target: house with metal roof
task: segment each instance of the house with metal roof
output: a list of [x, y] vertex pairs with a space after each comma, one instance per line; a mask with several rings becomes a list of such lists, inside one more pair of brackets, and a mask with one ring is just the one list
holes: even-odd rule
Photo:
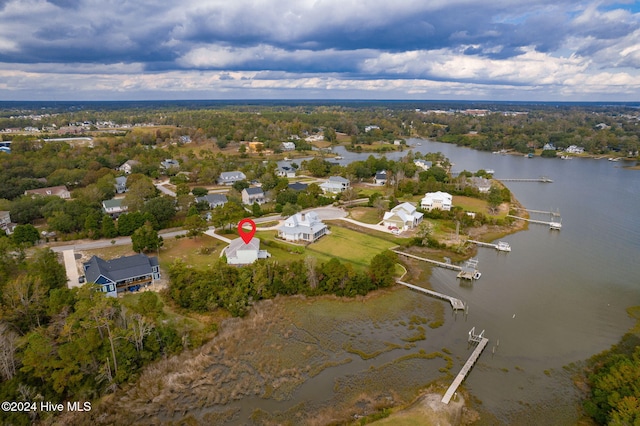
[[405, 202], [396, 206], [388, 212], [384, 213], [383, 222], [384, 226], [391, 229], [397, 229], [402, 232], [416, 227], [423, 219], [423, 213], [417, 211], [416, 207], [408, 202]]
[[265, 259], [272, 256], [265, 250], [260, 250], [260, 240], [254, 237], [246, 244], [241, 237], [234, 240], [223, 250], [229, 265], [245, 265], [254, 263], [257, 259]]
[[153, 283], [160, 278], [160, 271], [157, 257], [151, 257], [141, 254], [123, 257], [106, 261], [94, 255], [89, 261], [83, 264], [83, 269], [88, 283], [93, 283], [99, 285], [101, 290], [109, 296], [115, 297], [119, 294], [129, 291], [136, 291]]
[[426, 193], [424, 198], [421, 201], [421, 205], [422, 209], [429, 211], [435, 209], [439, 209], [445, 211], [451, 210], [452, 204], [452, 195], [445, 192], [437, 191], [438, 192]]
[[112, 216], [112, 217], [116, 217], [123, 213], [124, 213], [128, 210], [128, 206], [123, 203], [124, 199], [121, 198], [117, 199], [104, 200], [102, 203], [102, 207], [104, 212]]
[[388, 179], [387, 176], [387, 172], [384, 170], [380, 171], [377, 171], [374, 180], [375, 184], [378, 185], [382, 186], [386, 184]]
[[303, 183], [299, 182], [296, 182], [288, 184], [288, 188], [293, 190], [296, 191], [303, 191], [307, 189], [308, 188], [308, 184]]
[[350, 181], [340, 176], [331, 176], [327, 181], [319, 185], [321, 189], [322, 189], [324, 193], [331, 193], [335, 194], [343, 192], [350, 187]]
[[127, 184], [126, 186], [127, 180], [127, 176], [119, 176], [115, 178], [115, 185], [116, 193], [120, 194], [126, 192], [127, 190]]
[[297, 241], [314, 242], [328, 232], [328, 228], [320, 219], [316, 212], [311, 211], [304, 213], [298, 213], [291, 216], [285, 220], [283, 225], [278, 228], [278, 237], [290, 241]]

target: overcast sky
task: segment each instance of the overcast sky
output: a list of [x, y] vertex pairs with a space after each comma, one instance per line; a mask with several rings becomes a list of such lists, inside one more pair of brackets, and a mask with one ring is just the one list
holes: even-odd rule
[[0, 100], [139, 100], [178, 99], [397, 99], [563, 101], [640, 101], [640, 4], [634, 1], [518, 0], [75, 0], [0, 0]]

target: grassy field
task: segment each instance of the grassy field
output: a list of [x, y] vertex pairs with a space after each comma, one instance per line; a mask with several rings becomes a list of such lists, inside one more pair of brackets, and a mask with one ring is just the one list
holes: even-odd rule
[[349, 209], [349, 216], [355, 220], [365, 223], [370, 224], [375, 224], [380, 223], [381, 219], [378, 215], [377, 209], [372, 207], [357, 207]]
[[349, 262], [359, 268], [366, 268], [373, 257], [383, 251], [397, 245], [393, 242], [385, 240], [372, 235], [366, 234], [349, 229], [333, 225], [331, 228], [331, 234], [321, 239], [307, 248], [310, 252], [337, 258], [342, 261]]
[[205, 235], [194, 239], [184, 238], [176, 239], [174, 238], [165, 240], [164, 245], [160, 252], [160, 263], [164, 269], [174, 262], [179, 259], [190, 265], [197, 267], [204, 267], [211, 266], [218, 258], [222, 249], [227, 245], [224, 242]]

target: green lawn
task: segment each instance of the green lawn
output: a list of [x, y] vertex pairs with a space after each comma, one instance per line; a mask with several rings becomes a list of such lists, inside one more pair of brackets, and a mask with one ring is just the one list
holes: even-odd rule
[[307, 251], [326, 256], [330, 258], [335, 257], [342, 261], [349, 262], [355, 266], [361, 268], [367, 268], [372, 258], [379, 253], [396, 245], [394, 242], [385, 240], [372, 235], [355, 231], [345, 228], [333, 225], [331, 228], [331, 234], [323, 237], [317, 242], [312, 244], [307, 247]]
[[375, 224], [380, 223], [381, 219], [378, 214], [378, 210], [373, 207], [356, 207], [349, 209], [349, 216], [355, 220], [365, 223], [370, 224]]

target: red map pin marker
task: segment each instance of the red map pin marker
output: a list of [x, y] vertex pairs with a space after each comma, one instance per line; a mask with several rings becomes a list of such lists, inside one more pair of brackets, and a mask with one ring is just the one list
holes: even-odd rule
[[[238, 224], [238, 232], [245, 244], [249, 244], [255, 234], [256, 230], [256, 225], [253, 220], [249, 219], [242, 219]], [[243, 229], [244, 224], [248, 224], [251, 226], [251, 230], [247, 231]]]

